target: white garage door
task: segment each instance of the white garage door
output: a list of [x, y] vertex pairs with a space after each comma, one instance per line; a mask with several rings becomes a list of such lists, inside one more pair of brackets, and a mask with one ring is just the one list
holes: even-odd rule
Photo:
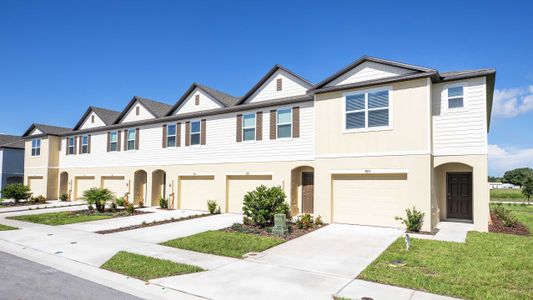
[[28, 184], [32, 193], [32, 196], [42, 196], [46, 197], [44, 180], [42, 176], [35, 176], [33, 177], [28, 177]]
[[181, 204], [180, 208], [183, 209], [200, 210], [207, 211], [207, 200], [217, 200], [216, 194], [216, 190], [214, 186], [214, 176], [180, 176], [180, 198]]
[[74, 199], [76, 200], [81, 199], [82, 196], [83, 198], [83, 192], [91, 188], [96, 187], [97, 187], [94, 177], [86, 176], [82, 176], [84, 177], [75, 177], [75, 192]]
[[228, 203], [227, 212], [242, 213], [242, 206], [244, 195], [249, 192], [255, 190], [258, 186], [263, 185], [268, 187], [272, 186], [272, 176], [268, 175], [262, 176], [230, 176], [228, 182]]
[[123, 197], [128, 190], [126, 185], [125, 178], [122, 176], [105, 176], [103, 177], [102, 178], [102, 187], [108, 189], [114, 193], [115, 197]]
[[404, 216], [407, 202], [407, 178], [406, 174], [386, 174], [382, 175], [334, 175], [332, 183], [333, 185], [333, 218], [334, 222], [366, 225], [387, 226], [400, 226], [400, 222], [395, 220], [395, 216]]

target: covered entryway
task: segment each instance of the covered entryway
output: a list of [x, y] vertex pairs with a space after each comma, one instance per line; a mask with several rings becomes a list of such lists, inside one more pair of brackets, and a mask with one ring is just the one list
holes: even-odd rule
[[295, 168], [291, 171], [291, 193], [290, 198], [291, 200], [290, 205], [291, 209], [291, 213], [293, 216], [301, 213], [308, 214], [314, 214], [314, 168], [309, 166], [303, 166]]
[[134, 187], [133, 196], [134, 204], [137, 205], [141, 202], [145, 203], [146, 205], [146, 193], [147, 175], [146, 171], [142, 170], [139, 170], [134, 173]]
[[59, 195], [61, 196], [63, 195], [67, 195], [67, 197], [70, 201], [70, 194], [71, 192], [69, 188], [69, 176], [67, 172], [61, 172], [60, 177]]
[[433, 222], [436, 223], [440, 220], [464, 220], [473, 221], [473, 201], [474, 197], [473, 184], [473, 167], [463, 163], [450, 162], [444, 164], [438, 165], [435, 169], [434, 191], [435, 195], [432, 207], [433, 213]]
[[226, 208], [226, 212], [242, 213], [242, 206], [244, 195], [249, 192], [255, 190], [258, 186], [263, 185], [268, 187], [272, 186], [272, 175], [238, 175], [236, 176], [227, 176], [227, 191]]
[[109, 189], [110, 191], [114, 193], [115, 197], [124, 197], [128, 190], [124, 176], [102, 176], [101, 181], [101, 187]]
[[157, 170], [152, 172], [152, 186], [151, 205], [154, 206], [159, 206], [159, 199], [163, 197], [163, 198], [166, 197], [166, 172], [162, 170]]
[[183, 209], [200, 210], [207, 210], [207, 200], [213, 200], [217, 201], [214, 176], [207, 175], [205, 176], [180, 176], [178, 179], [179, 199], [178, 197], [179, 204], [179, 208]]
[[43, 176], [32, 176], [28, 177], [28, 185], [33, 196], [39, 196], [41, 195], [46, 197], [45, 190], [45, 186]]
[[407, 174], [336, 174], [332, 176], [332, 218], [334, 222], [365, 225], [386, 226], [397, 227], [401, 225], [395, 218], [397, 216], [404, 216], [408, 201]]
[[76, 176], [75, 179], [74, 198], [75, 200], [82, 199], [84, 191], [88, 190], [94, 187], [97, 187], [94, 176]]

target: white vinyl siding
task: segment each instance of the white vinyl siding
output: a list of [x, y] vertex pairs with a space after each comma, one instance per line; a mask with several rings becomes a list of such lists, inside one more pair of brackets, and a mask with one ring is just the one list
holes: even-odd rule
[[136, 136], [136, 130], [134, 129], [128, 129], [127, 132], [127, 149], [125, 150], [135, 150]]
[[40, 156], [41, 150], [41, 139], [33, 139], [32, 142], [31, 156], [37, 157], [35, 156]]
[[199, 145], [201, 141], [201, 122], [199, 121], [192, 121], [190, 124], [190, 145]]
[[118, 144], [118, 132], [116, 131], [110, 133], [110, 151], [114, 152], [119, 150], [118, 149], [119, 145]]
[[[137, 101], [129, 110], [125, 115], [120, 123], [124, 123], [138, 121], [155, 118], [155, 116], [141, 104]], [[137, 109], [139, 113], [137, 115]]]
[[[83, 122], [81, 126], [80, 125], [80, 130], [85, 129], [100, 127], [107, 125], [93, 112], [91, 112]], [[93, 119], [94, 117], [94, 121], [93, 123]]]
[[292, 136], [292, 110], [291, 108], [287, 108], [285, 109], [281, 109], [277, 111], [277, 138], [291, 138]]
[[355, 131], [369, 129], [375, 129], [390, 128], [391, 111], [392, 112], [390, 105], [390, 90], [386, 89], [387, 90], [378, 90], [346, 94], [344, 103], [345, 109], [345, 131]]
[[253, 141], [257, 138], [255, 137], [256, 125], [256, 116], [255, 112], [250, 114], [244, 114], [243, 117], [243, 126], [242, 131], [243, 141]]
[[391, 77], [403, 75], [414, 71], [408, 69], [387, 65], [367, 61], [359, 65], [331, 82], [326, 86], [335, 86], [348, 84]]
[[166, 128], [167, 132], [166, 135], [167, 133], [166, 143], [167, 147], [176, 147], [176, 124], [168, 124]]
[[[273, 74], [255, 93], [251, 95], [247, 102], [257, 102], [289, 97], [300, 96], [306, 95], [307, 89], [306, 84], [301, 80], [282, 70], [279, 70]], [[282, 79], [282, 90], [280, 91], [277, 90], [277, 79]]]
[[[201, 111], [219, 108], [223, 107], [219, 102], [209, 96], [201, 90], [200, 91], [197, 87], [184, 101], [177, 109], [177, 110], [173, 113], [177, 115], [181, 114]], [[199, 105], [195, 105], [195, 99], [196, 95], [200, 97]]]

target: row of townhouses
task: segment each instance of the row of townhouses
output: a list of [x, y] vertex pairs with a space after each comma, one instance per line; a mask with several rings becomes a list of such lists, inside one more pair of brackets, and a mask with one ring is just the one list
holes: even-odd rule
[[55, 200], [62, 194], [69, 194], [71, 199], [80, 199], [84, 191], [92, 187], [105, 187], [135, 203], [156, 206], [160, 197], [169, 198], [172, 208], [205, 210], [207, 200], [217, 200], [224, 212], [241, 213], [243, 195], [259, 185], [280, 186], [285, 192], [293, 214], [311, 213], [331, 222], [397, 227], [401, 225], [394, 216], [404, 216], [406, 208], [415, 207], [425, 213], [423, 230], [429, 231], [441, 220], [472, 221], [477, 230], [486, 231], [489, 218], [487, 178], [487, 142], [495, 78], [495, 69], [449, 72], [364, 56], [315, 85], [284, 67], [276, 65], [243, 96], [238, 97], [195, 83], [172, 105], [135, 96], [121, 112], [91, 106], [72, 129], [34, 123], [25, 133], [25, 180], [34, 194]]

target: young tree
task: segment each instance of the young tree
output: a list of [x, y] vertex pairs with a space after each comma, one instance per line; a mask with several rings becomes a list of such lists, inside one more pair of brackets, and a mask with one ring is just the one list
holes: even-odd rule
[[529, 177], [533, 177], [533, 169], [529, 168], [517, 168], [517, 169], [506, 171], [503, 177], [503, 182], [508, 183], [515, 184], [513, 185], [523, 186], [525, 182]]
[[96, 208], [98, 212], [104, 212], [105, 210], [105, 205], [107, 201], [110, 201], [114, 199], [114, 193], [109, 190], [105, 188], [98, 188], [94, 187], [90, 189], [83, 192], [83, 198], [87, 201], [89, 205], [95, 204]]
[[526, 196], [528, 200], [528, 205], [529, 203], [531, 196], [533, 196], [533, 177], [529, 177], [525, 182], [523, 186], [522, 193]]
[[30, 189], [29, 187], [19, 183], [14, 183], [16, 184], [10, 184], [6, 185], [2, 191], [2, 197], [6, 198], [7, 199], [14, 199], [15, 203], [17, 203], [21, 200], [25, 200], [29, 198], [30, 198], [31, 194]]

